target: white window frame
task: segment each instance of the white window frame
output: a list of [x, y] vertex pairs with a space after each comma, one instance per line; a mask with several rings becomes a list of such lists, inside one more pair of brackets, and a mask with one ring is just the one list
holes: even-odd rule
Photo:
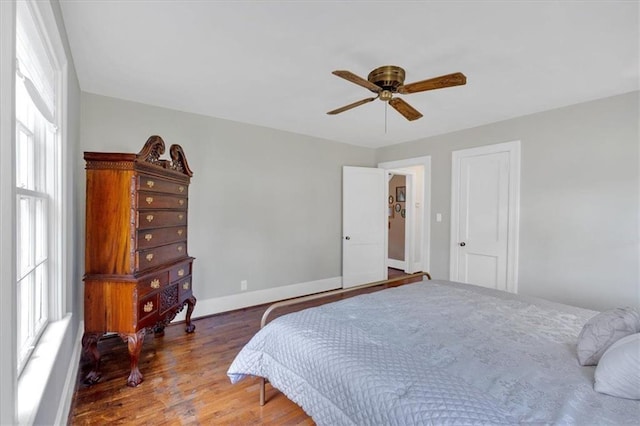
[[[65, 255], [68, 244], [67, 238], [69, 226], [68, 217], [70, 202], [66, 170], [67, 146], [66, 128], [67, 120], [67, 59], [55, 18], [54, 12], [49, 3], [27, 0], [26, 4], [39, 32], [40, 37], [50, 57], [49, 58], [57, 72], [54, 126], [58, 129], [54, 136], [54, 141], [47, 155], [47, 165], [55, 171], [46, 178], [51, 180], [49, 187], [48, 216], [49, 229], [47, 234], [48, 256], [48, 291], [47, 300], [48, 322], [56, 321], [62, 318], [67, 309], [66, 302], [66, 292], [68, 273], [70, 271], [71, 259]], [[17, 358], [18, 377], [30, 361], [22, 362]], [[14, 199], [16, 203], [20, 194], [35, 195], [16, 187]], [[14, 111], [13, 117], [16, 128], [13, 135], [17, 135], [18, 125]], [[17, 285], [19, 271], [16, 270], [14, 285]]]
[[15, 259], [16, 246], [14, 229], [15, 219], [15, 181], [14, 146], [13, 142], [15, 135], [15, 101], [14, 97], [15, 79], [15, 2], [0, 1], [0, 27], [2, 34], [0, 38], [0, 91], [2, 95], [0, 99], [0, 265], [0, 327], [4, 342], [0, 347], [0, 392], [0, 424], [12, 424], [16, 423], [17, 381], [16, 366], [15, 291], [16, 264]]

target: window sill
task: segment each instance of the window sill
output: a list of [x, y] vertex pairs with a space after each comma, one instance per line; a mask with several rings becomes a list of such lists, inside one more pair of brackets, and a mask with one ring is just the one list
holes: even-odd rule
[[57, 357], [66, 332], [71, 323], [72, 314], [68, 314], [60, 320], [49, 323], [29, 361], [25, 367], [18, 381], [17, 403], [19, 424], [33, 424], [54, 366], [55, 361]]

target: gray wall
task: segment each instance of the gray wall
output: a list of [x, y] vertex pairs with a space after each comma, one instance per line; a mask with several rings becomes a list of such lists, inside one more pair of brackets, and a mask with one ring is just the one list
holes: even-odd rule
[[[544, 112], [448, 134], [382, 148], [377, 151], [377, 161], [386, 161], [432, 155], [431, 272], [435, 278], [449, 278], [451, 166], [451, 152], [456, 150], [520, 139], [522, 149], [519, 260], [519, 292], [588, 308], [601, 309], [624, 305], [640, 306], [638, 221], [639, 217], [639, 91]], [[442, 222], [435, 222], [435, 213], [444, 213]]]
[[[248, 280], [248, 291], [258, 290], [341, 276], [341, 181], [343, 165], [375, 166], [375, 154], [373, 150], [235, 122], [180, 112], [91, 94], [82, 93], [81, 151], [138, 152], [148, 137], [153, 134], [161, 135], [167, 145], [180, 144], [184, 149], [190, 166], [194, 173], [189, 195], [189, 254], [195, 257], [193, 288], [197, 299], [205, 299], [240, 293], [240, 280]], [[77, 181], [79, 193], [84, 194], [84, 170]], [[80, 200], [79, 208], [83, 210], [84, 200]]]

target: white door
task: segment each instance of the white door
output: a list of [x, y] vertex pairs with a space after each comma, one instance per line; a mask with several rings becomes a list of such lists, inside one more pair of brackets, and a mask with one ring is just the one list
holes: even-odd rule
[[343, 288], [351, 287], [362, 284], [387, 279], [385, 237], [387, 228], [386, 173], [384, 169], [344, 166], [343, 171], [343, 233], [342, 237], [343, 267], [342, 276]]
[[514, 292], [516, 291], [516, 272], [519, 171], [519, 141], [453, 152], [452, 170], [452, 220], [451, 243], [451, 280]]

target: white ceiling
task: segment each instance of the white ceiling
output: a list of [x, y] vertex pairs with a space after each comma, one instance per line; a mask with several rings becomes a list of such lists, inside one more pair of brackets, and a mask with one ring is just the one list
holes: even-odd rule
[[[639, 3], [635, 1], [451, 1], [447, 2], [391, 1], [142, 1], [60, 0], [80, 85], [83, 91], [364, 146], [378, 147], [421, 138], [639, 89]], [[332, 75], [331, 70], [344, 69], [366, 78], [371, 69], [388, 64], [400, 65], [407, 71], [406, 83], [459, 71], [467, 76], [467, 85], [402, 96], [425, 116], [410, 123], [388, 106], [385, 131], [385, 103], [376, 101], [332, 117], [325, 112], [372, 95], [368, 90]]]

